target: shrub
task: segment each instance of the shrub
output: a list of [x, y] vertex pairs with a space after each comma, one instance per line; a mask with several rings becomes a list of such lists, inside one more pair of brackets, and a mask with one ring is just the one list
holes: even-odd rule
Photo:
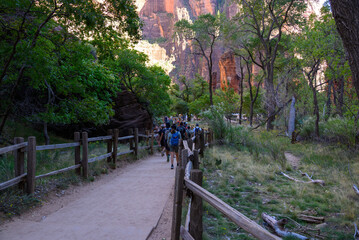
[[315, 132], [315, 119], [313, 117], [309, 117], [305, 119], [304, 119], [302, 124], [300, 128], [300, 137], [304, 138], [305, 139], [309, 139], [313, 137]]
[[355, 126], [354, 121], [353, 119], [337, 117], [334, 117], [330, 118], [325, 122], [321, 124], [323, 134], [323, 138], [324, 138], [330, 141], [340, 142], [349, 145], [354, 145], [355, 143]]
[[[332, 117], [325, 121], [321, 121], [319, 124], [319, 130], [321, 139], [326, 140], [332, 142], [339, 142], [343, 143], [347, 145], [355, 145], [355, 127], [354, 120], [349, 118]], [[304, 139], [310, 139], [314, 136], [315, 128], [315, 119], [312, 117], [308, 117], [310, 118], [305, 119], [302, 124], [300, 130], [300, 136]]]
[[213, 129], [214, 136], [216, 140], [220, 143], [224, 143], [226, 136], [228, 132], [228, 125], [224, 119], [224, 113], [220, 105], [210, 106], [209, 110], [206, 111], [201, 114], [203, 118], [208, 124], [211, 129]]

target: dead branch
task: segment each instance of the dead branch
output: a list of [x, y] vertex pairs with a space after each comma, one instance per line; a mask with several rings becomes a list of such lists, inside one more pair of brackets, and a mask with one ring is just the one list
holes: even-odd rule
[[310, 175], [305, 175], [311, 180], [307, 182], [303, 181], [293, 178], [282, 172], [281, 173], [281, 174], [291, 180], [296, 182], [308, 184], [309, 183], [318, 184], [322, 186], [326, 185], [324, 184], [326, 183], [322, 180], [313, 180], [313, 179], [308, 176]]
[[309, 223], [319, 224], [324, 222], [325, 221], [324, 217], [317, 217], [308, 215], [300, 214], [298, 215], [298, 219], [305, 221]]
[[359, 239], [359, 234], [358, 229], [356, 223], [354, 223], [355, 231], [354, 235], [354, 239]]
[[353, 183], [353, 188], [355, 192], [355, 193], [359, 195], [359, 191], [358, 187], [354, 184]]
[[290, 99], [279, 108], [278, 109], [275, 113], [271, 114], [267, 119], [259, 124], [255, 127], [250, 129], [250, 131], [254, 130], [262, 126], [268, 122], [271, 117], [275, 116], [285, 107], [293, 100], [291, 99]]
[[[281, 237], [295, 237], [302, 240], [308, 239], [307, 237], [293, 232], [289, 232], [284, 229], [284, 224], [288, 221], [282, 219], [278, 221], [269, 215], [265, 213], [262, 213], [262, 217], [265, 222], [272, 228], [273, 228], [276, 234]], [[282, 226], [282, 230], [281, 228]]]

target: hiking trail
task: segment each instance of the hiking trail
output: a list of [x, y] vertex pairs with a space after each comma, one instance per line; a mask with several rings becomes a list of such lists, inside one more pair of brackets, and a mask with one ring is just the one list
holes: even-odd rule
[[89, 240], [108, 239], [145, 240], [157, 225], [164, 209], [173, 190], [175, 170], [171, 170], [166, 158], [158, 153], [145, 159], [135, 162], [104, 176], [92, 183], [86, 184], [82, 187], [75, 187], [73, 193], [68, 193], [58, 199], [52, 200], [22, 216], [0, 226], [0, 239], [15, 240], [25, 239], [34, 240], [50, 239], [54, 240], [71, 239], [85, 239]]

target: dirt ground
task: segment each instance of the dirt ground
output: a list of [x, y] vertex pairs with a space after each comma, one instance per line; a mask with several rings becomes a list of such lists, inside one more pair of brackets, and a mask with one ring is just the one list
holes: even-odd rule
[[25, 238], [30, 240], [53, 239], [119, 239], [134, 240], [147, 239], [150, 233], [150, 239], [169, 239], [170, 233], [171, 218], [173, 195], [172, 197], [175, 170], [170, 170], [169, 164], [159, 154], [116, 170], [94, 182], [75, 187], [52, 194], [42, 206], [34, 209], [19, 217], [0, 225], [0, 239], [15, 240]]
[[288, 152], [286, 152], [284, 153], [286, 160], [287, 158], [287, 162], [295, 169], [298, 169], [300, 162], [300, 158]]
[[154, 228], [152, 232], [147, 239], [148, 240], [167, 240], [171, 239], [171, 232], [172, 216], [173, 210], [174, 192], [172, 191], [169, 197], [163, 210], [163, 212], [156, 227], [157, 228]]

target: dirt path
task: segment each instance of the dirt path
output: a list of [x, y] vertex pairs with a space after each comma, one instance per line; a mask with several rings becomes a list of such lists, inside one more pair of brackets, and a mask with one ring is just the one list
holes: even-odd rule
[[285, 157], [290, 165], [295, 169], [298, 169], [300, 162], [301, 159], [298, 157], [294, 155], [289, 152], [284, 152]]
[[172, 191], [175, 171], [170, 169], [169, 164], [158, 155], [148, 158], [127, 166], [114, 174], [110, 174], [92, 184], [79, 188], [72, 194], [63, 197], [62, 201], [57, 201], [57, 204], [47, 204], [31, 213], [4, 225], [0, 226], [0, 239], [14, 240], [21, 239], [35, 240], [48, 239], [54, 240], [59, 239], [84, 239], [89, 240], [94, 239], [114, 239], [139, 240], [147, 238], [157, 224]]

